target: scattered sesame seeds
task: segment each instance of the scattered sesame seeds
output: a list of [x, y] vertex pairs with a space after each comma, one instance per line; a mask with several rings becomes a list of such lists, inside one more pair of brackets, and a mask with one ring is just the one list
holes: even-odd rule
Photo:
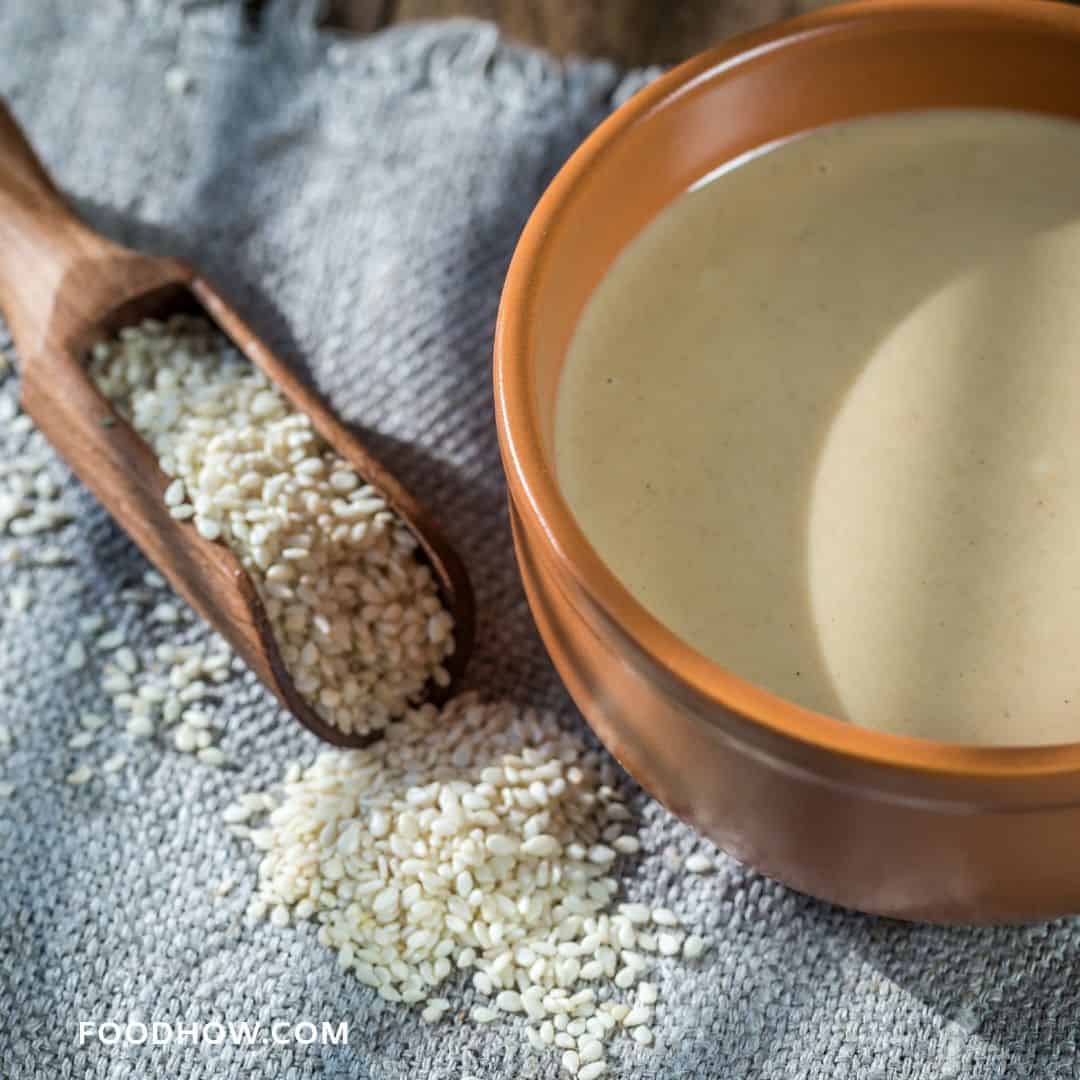
[[66, 776], [66, 783], [73, 786], [79, 786], [89, 781], [93, 775], [93, 770], [88, 766], [84, 765], [76, 768]]

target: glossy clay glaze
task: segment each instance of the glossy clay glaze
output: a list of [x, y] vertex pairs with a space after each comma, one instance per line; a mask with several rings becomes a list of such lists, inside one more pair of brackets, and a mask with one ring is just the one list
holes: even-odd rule
[[[863, 117], [937, 110], [995, 109], [1080, 118], [1080, 10], [1067, 5], [1016, 0], [880, 0], [837, 6], [727, 42], [658, 79], [623, 106], [584, 143], [551, 184], [522, 234], [504, 289], [495, 341], [495, 410], [518, 561], [531, 610], [552, 660], [584, 716], [611, 752], [649, 792], [736, 857], [800, 890], [862, 910], [907, 918], [987, 922], [1036, 918], [1080, 911], [1080, 743], [1006, 748], [914, 739], [862, 727], [771, 692], [692, 648], [634, 597], [588, 539], [558, 483], [555, 407], [572, 340], [590, 298], [620, 255], [680, 196], [729, 163], [793, 136]], [[847, 429], [835, 404], [825, 427], [835, 437]], [[908, 312], [921, 312], [934, 290], [909, 299]], [[819, 471], [829, 452], [823, 440], [811, 466]], [[888, 325], [895, 331], [905, 323], [899, 311]], [[1024, 702], [1024, 720], [1040, 720]]]
[[943, 110], [851, 121], [813, 132], [737, 163], [674, 202], [621, 254], [583, 310], [561, 379], [555, 436], [559, 483], [587, 538], [637, 599], [690, 645], [733, 672], [808, 708], [897, 734], [979, 744], [1062, 743], [1080, 737], [1080, 305], [1080, 123], [1001, 111]]

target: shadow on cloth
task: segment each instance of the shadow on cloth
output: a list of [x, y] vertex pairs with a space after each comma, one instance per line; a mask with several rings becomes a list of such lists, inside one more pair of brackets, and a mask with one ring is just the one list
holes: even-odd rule
[[1072, 934], [1062, 932], [1075, 920], [1062, 919], [1016, 927], [946, 927], [866, 917], [858, 921], [847, 918], [836, 921], [836, 938], [848, 938], [853, 951], [884, 978], [923, 1003], [951, 1028], [957, 1048], [955, 1067], [957, 1074], [969, 1066], [964, 1061], [964, 1044], [978, 1042], [995, 1046], [1007, 1064], [1009, 1076], [1049, 1075], [1047, 1063], [1059, 1060], [1070, 1076], [1075, 1074], [1078, 1049], [1076, 1037], [1062, 1043], [1061, 1032], [1073, 1028], [1080, 1013], [1080, 945]]

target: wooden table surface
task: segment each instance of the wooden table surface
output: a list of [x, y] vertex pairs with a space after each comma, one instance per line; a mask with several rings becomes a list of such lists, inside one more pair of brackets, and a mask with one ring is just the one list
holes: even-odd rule
[[496, 20], [509, 37], [548, 48], [560, 54], [601, 55], [626, 65], [676, 62], [723, 37], [786, 16], [822, 6], [831, 0], [330, 0], [327, 6], [327, 25], [365, 33], [394, 23], [415, 19], [465, 15]]

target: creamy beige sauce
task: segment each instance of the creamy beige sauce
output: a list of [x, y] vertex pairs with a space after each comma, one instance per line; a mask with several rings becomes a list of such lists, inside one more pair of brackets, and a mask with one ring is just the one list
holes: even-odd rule
[[801, 704], [870, 727], [932, 739], [987, 744], [1034, 744], [1080, 740], [1080, 125], [1057, 119], [993, 111], [949, 111], [859, 120], [811, 133], [738, 164], [674, 202], [622, 253], [585, 308], [562, 377], [555, 430], [559, 483], [593, 546], [639, 601], [692, 646], [736, 674]]

